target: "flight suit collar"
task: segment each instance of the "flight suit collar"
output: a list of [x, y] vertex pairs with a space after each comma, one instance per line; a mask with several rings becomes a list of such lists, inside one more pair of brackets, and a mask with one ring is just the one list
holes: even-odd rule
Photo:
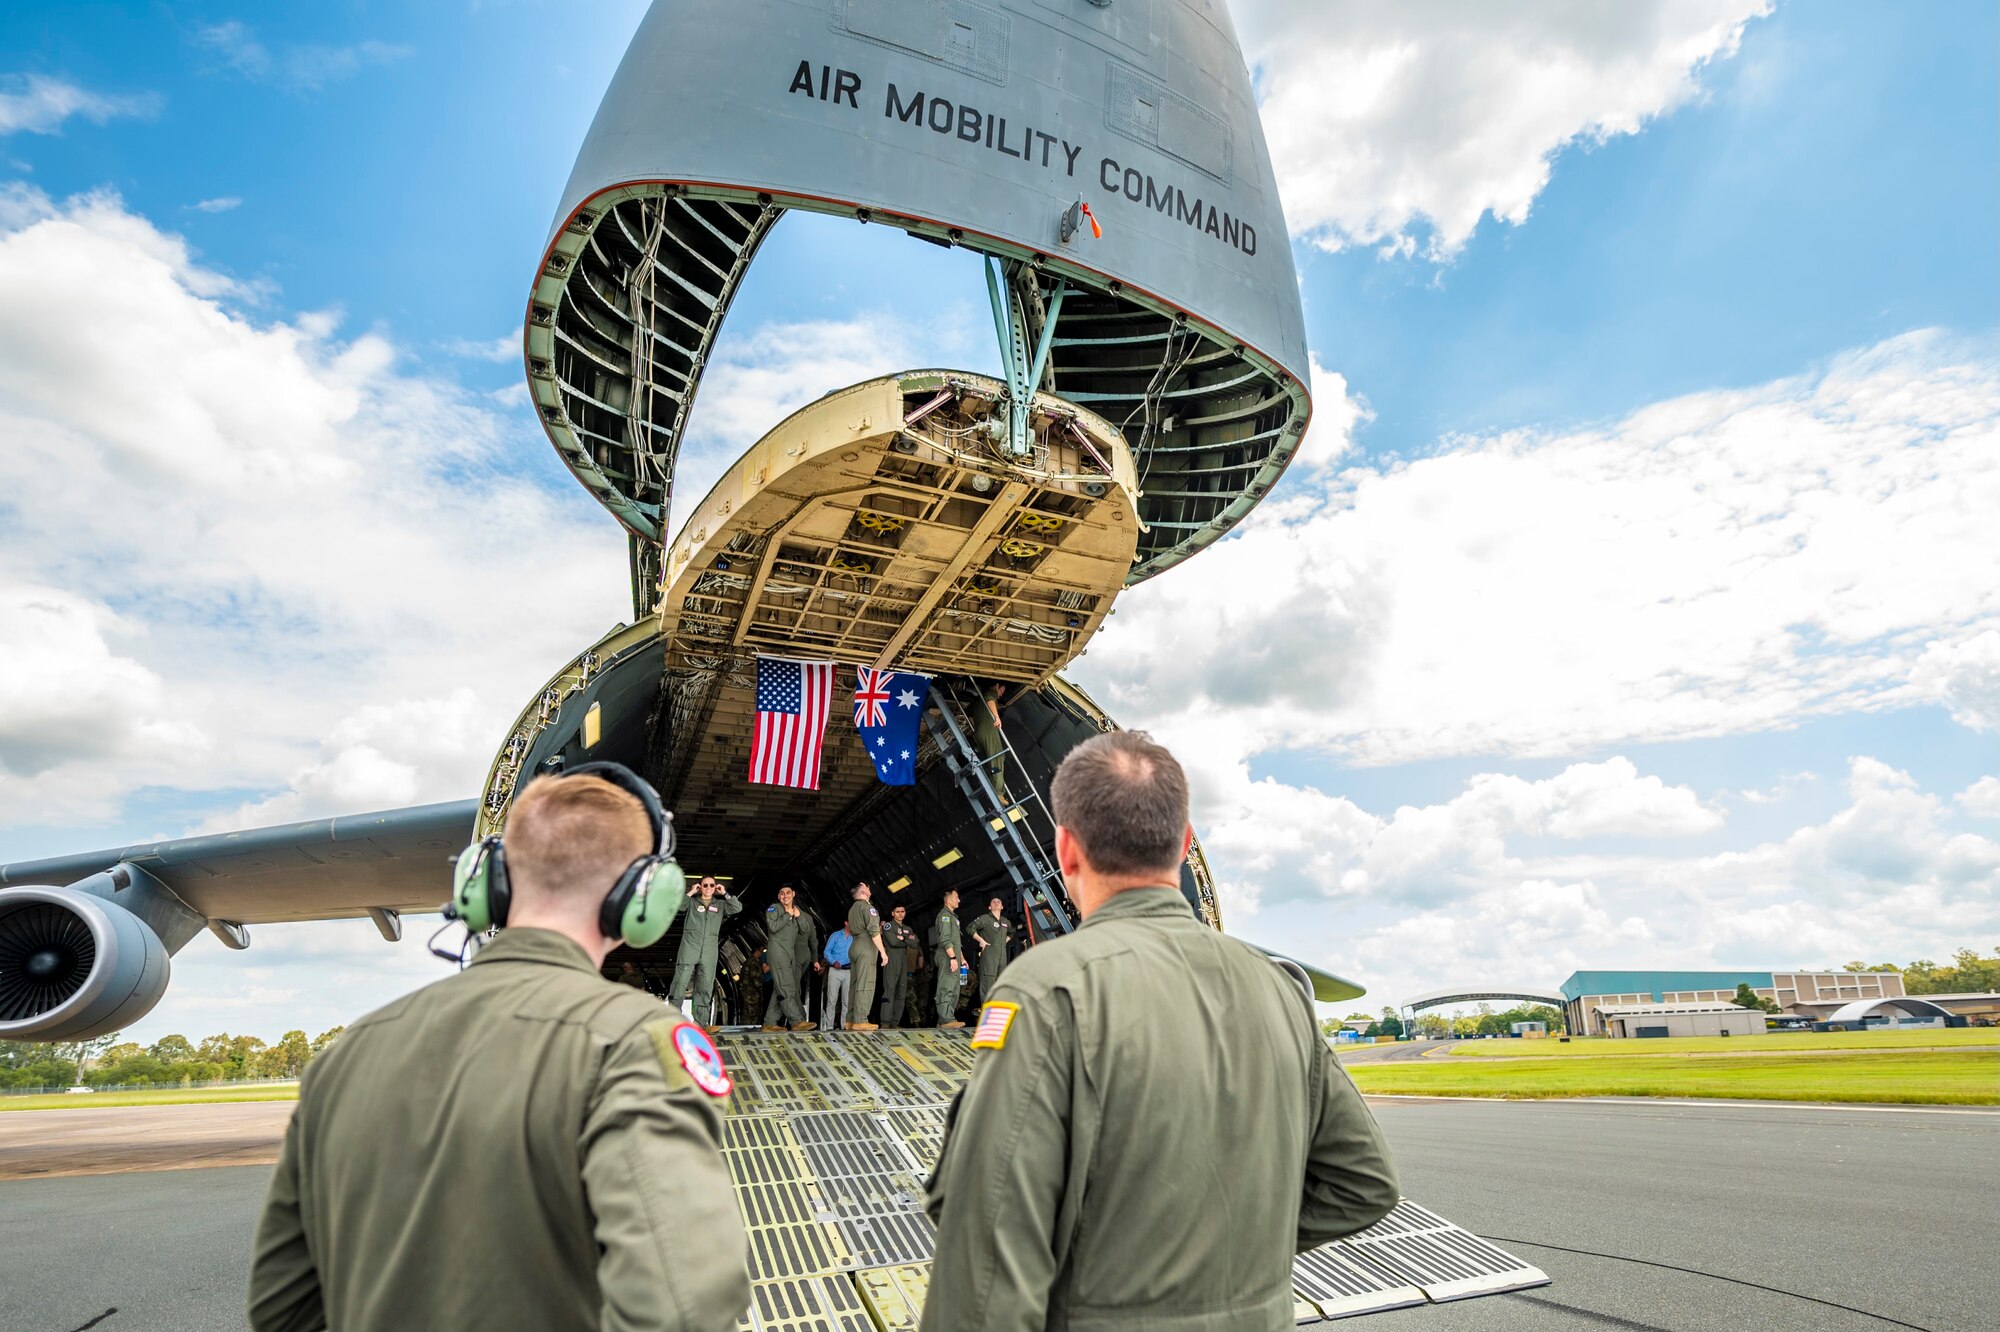
[[598, 971], [580, 944], [566, 936], [551, 930], [529, 927], [504, 928], [472, 958], [471, 965], [493, 962], [525, 962], [560, 966], [592, 974]]
[[1085, 929], [1105, 920], [1146, 918], [1181, 917], [1194, 920], [1192, 912], [1177, 886], [1160, 885], [1127, 889], [1115, 894], [1096, 909], [1079, 927]]

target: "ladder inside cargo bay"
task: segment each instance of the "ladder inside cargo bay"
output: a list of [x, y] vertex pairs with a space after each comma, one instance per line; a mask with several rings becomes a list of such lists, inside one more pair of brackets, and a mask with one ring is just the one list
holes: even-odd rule
[[[951, 775], [993, 847], [1020, 900], [1032, 941], [1070, 933], [1075, 925], [1052, 849], [1041, 844], [1028, 818], [1031, 809], [1042, 817], [1053, 836], [1054, 818], [1001, 727], [1001, 752], [990, 761], [978, 750], [968, 718], [968, 707], [986, 707], [985, 700], [974, 692], [969, 706], [963, 697], [970, 691], [959, 682], [942, 679], [933, 682], [932, 696], [939, 706], [927, 712], [927, 721]], [[995, 768], [1012, 763], [1008, 798], [1001, 797]]]

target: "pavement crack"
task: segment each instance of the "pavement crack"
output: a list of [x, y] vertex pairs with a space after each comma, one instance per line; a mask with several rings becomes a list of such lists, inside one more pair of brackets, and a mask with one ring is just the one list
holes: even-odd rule
[[72, 1332], [85, 1332], [89, 1329], [97, 1326], [118, 1312], [117, 1306], [109, 1308], [75, 1328]]

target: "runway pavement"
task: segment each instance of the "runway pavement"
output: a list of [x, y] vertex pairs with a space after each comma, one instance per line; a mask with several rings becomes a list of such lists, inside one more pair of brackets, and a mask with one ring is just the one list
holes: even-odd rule
[[1810, 1328], [1817, 1332], [1863, 1332], [1896, 1324], [1722, 1281], [1531, 1245], [1527, 1241], [1695, 1269], [1845, 1304], [1935, 1332], [1972, 1332], [2000, 1325], [2000, 1254], [1990, 1238], [1993, 1181], [2000, 1178], [2000, 1115], [1992, 1112], [1710, 1103], [1396, 1100], [1376, 1107], [1395, 1147], [1406, 1193], [1544, 1268], [1555, 1284], [1533, 1292], [1377, 1316], [1366, 1332], [1409, 1332], [1413, 1329], [1663, 1329], [1680, 1332]]
[[1450, 1043], [1445, 1041], [1421, 1040], [1365, 1045], [1342, 1045], [1336, 1047], [1336, 1056], [1343, 1065], [1362, 1063], [1397, 1062], [1425, 1058], [1430, 1052]]
[[[1556, 1284], [1533, 1292], [1377, 1315], [1355, 1325], [1362, 1332], [1603, 1328], [1703, 1332], [1804, 1328], [1825, 1332], [1886, 1328], [1896, 1324], [1724, 1281], [1542, 1246], [1555, 1246], [1691, 1268], [1835, 1301], [1935, 1332], [1965, 1332], [1994, 1327], [2000, 1263], [1991, 1235], [1992, 1181], [2000, 1177], [2000, 1114], [1967, 1112], [1697, 1104], [1385, 1100], [1375, 1103], [1411, 1197], [1540, 1264]], [[267, 1165], [0, 1181], [0, 1262], [7, 1274], [0, 1311], [3, 1332], [69, 1332], [115, 1308], [96, 1328], [174, 1331], [239, 1327], [252, 1230], [268, 1176]], [[189, 1119], [151, 1120], [142, 1136], [162, 1145], [185, 1128], [205, 1159], [217, 1159], [217, 1140]], [[43, 1120], [109, 1111], [24, 1112], [4, 1120]], [[244, 1132], [268, 1136], [278, 1117]], [[119, 1133], [99, 1125], [100, 1141], [119, 1141]], [[180, 1107], [210, 1113], [248, 1107]]]
[[104, 1174], [274, 1163], [295, 1101], [38, 1110], [0, 1113], [0, 1181], [48, 1176]]

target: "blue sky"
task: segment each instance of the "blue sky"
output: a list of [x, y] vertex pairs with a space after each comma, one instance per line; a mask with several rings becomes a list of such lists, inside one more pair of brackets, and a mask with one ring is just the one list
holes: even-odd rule
[[1785, 7], [1752, 26], [1739, 57], [1720, 62], [1702, 79], [1704, 97], [1633, 136], [1564, 150], [1527, 226], [1485, 221], [1453, 265], [1372, 262], [1368, 253], [1305, 254], [1310, 340], [1324, 363], [1341, 369], [1378, 412], [1360, 440], [1369, 450], [1425, 451], [1441, 435], [1601, 419], [1680, 392], [1759, 383], [1912, 327], [1991, 330], [2000, 265], [1991, 225], [2000, 214], [2000, 130], [1990, 108], [2000, 11], [1975, 3], [1930, 6], [1921, 23], [1891, 6], [1833, 0]]
[[[1079, 676], [1207, 773], [1198, 812], [1237, 929], [1359, 976], [1388, 998], [1435, 976], [1554, 981], [1571, 965], [1831, 961], [2000, 942], [1992, 494], [2000, 320], [2000, 12], [1979, 0], [1883, 5], [1702, 0], [1658, 21], [1573, 32], [1555, 7], [1232, 5], [1253, 60], [1289, 209], [1319, 384], [1316, 445], [1245, 535], [1130, 597]], [[76, 348], [40, 379], [0, 379], [15, 499], [0, 500], [0, 860], [471, 790], [504, 724], [542, 677], [623, 612], [622, 551], [556, 460], [523, 404], [508, 346], [575, 147], [643, 6], [558, 4], [42, 7], [0, 39], [0, 183], [16, 346], [40, 348], [43, 321], [67, 319]], [[977, 269], [879, 228], [793, 216], [778, 228], [724, 329], [688, 466], [717, 468], [798, 400], [905, 364], [989, 362]], [[192, 944], [150, 1026], [309, 1026], [342, 1011], [327, 989], [378, 997], [430, 974], [399, 952], [387, 962], [351, 937], [358, 926], [297, 927], [238, 957]], [[1243, 704], [1228, 636], [1296, 637], [1326, 704]], [[1378, 45], [1420, 49], [1405, 86], [1360, 107], [1323, 96]], [[241, 474], [229, 440], [273, 443], [273, 467], [316, 497], [292, 523], [250, 519], [278, 490]], [[175, 406], [200, 367], [227, 364], [248, 389]], [[110, 497], [83, 504], [55, 459], [98, 460]], [[126, 420], [149, 439], [65, 403], [130, 390]], [[1333, 183], [1288, 185], [1295, 164], [1358, 152]], [[154, 351], [123, 360], [94, 329], [158, 330]], [[1905, 839], [1896, 875], [1859, 867], [1868, 838]], [[404, 479], [386, 500], [342, 469], [375, 465]], [[506, 650], [484, 643], [492, 606], [557, 608], [524, 618], [502, 614]], [[20, 680], [70, 678], [75, 717]], [[1289, 586], [1311, 603], [1244, 604], [1245, 586]], [[49, 763], [51, 731], [78, 736], [74, 761]]]

